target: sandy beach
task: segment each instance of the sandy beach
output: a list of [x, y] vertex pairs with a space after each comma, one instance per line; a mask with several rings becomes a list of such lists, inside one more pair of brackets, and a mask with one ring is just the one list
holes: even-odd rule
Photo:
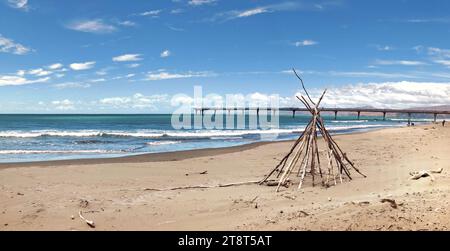
[[[367, 177], [363, 178], [355, 173], [352, 181], [327, 188], [306, 183], [299, 192], [295, 185], [275, 193], [275, 188], [256, 184], [217, 188], [156, 191], [150, 189], [163, 189], [181, 186], [212, 185], [259, 180], [274, 167], [289, 149], [293, 142], [261, 143], [237, 147], [158, 154], [152, 154], [112, 159], [77, 160], [11, 164], [0, 164], [0, 230], [7, 230], [448, 230], [450, 226], [450, 206], [448, 197], [450, 193], [450, 127], [435, 125], [385, 129], [363, 133], [334, 136], [337, 142]], [[437, 170], [442, 168], [444, 172], [417, 180], [410, 180], [410, 172], [424, 170]], [[96, 228], [91, 228], [78, 217], [80, 209], [87, 219], [95, 221]], [[390, 203], [381, 203], [382, 198], [395, 200], [396, 207]], [[321, 140], [318, 148], [324, 149]]]

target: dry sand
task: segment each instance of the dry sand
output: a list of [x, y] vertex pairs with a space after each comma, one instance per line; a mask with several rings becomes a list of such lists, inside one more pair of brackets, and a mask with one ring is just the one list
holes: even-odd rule
[[[261, 179], [290, 148], [293, 142], [263, 143], [223, 149], [200, 150], [163, 154], [154, 154], [116, 159], [82, 160], [0, 165], [0, 230], [92, 230], [77, 215], [81, 209], [85, 217], [95, 221], [97, 230], [448, 230], [450, 226], [449, 200], [450, 192], [450, 127], [435, 125], [414, 127], [386, 129], [364, 133], [335, 136], [336, 140], [348, 155], [368, 178], [363, 178], [354, 173], [354, 180], [328, 188], [306, 184], [299, 192], [294, 185], [275, 194], [274, 187], [250, 185], [222, 188], [198, 189], [157, 192], [144, 189], [149, 188], [166, 188], [189, 185], [212, 185]], [[429, 177], [411, 181], [409, 172], [427, 169], [434, 170], [441, 168], [445, 170], [432, 181]], [[379, 202], [385, 198], [394, 199], [399, 206], [395, 209], [388, 203]]]

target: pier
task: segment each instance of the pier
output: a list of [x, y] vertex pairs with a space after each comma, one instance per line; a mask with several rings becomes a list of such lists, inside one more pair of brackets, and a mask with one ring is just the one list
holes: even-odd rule
[[[408, 121], [410, 121], [412, 114], [429, 114], [434, 116], [434, 122], [437, 122], [437, 115], [450, 115], [450, 111], [438, 110], [411, 109], [389, 109], [367, 108], [320, 108], [319, 111], [322, 112], [330, 112], [334, 114], [336, 120], [339, 112], [352, 112], [356, 113], [358, 120], [363, 112], [368, 113], [379, 113], [383, 115], [383, 120], [385, 120], [387, 114], [408, 114]], [[295, 117], [296, 112], [309, 112], [308, 109], [304, 108], [291, 107], [271, 108], [248, 107], [244, 108], [223, 108], [205, 107], [200, 108], [194, 108], [196, 114], [200, 113], [203, 115], [205, 111], [214, 111], [214, 113], [217, 111], [226, 111], [229, 113], [232, 111], [256, 111], [258, 116], [261, 110], [271, 111], [274, 110], [286, 112], [291, 112], [293, 117]]]

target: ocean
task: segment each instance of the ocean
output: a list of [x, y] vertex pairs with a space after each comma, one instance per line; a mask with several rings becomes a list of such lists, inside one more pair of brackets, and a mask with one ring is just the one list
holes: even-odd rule
[[[153, 114], [149, 115], [0, 115], [0, 163], [89, 158], [117, 157], [148, 153], [164, 152], [208, 148], [216, 148], [234, 146], [263, 141], [274, 141], [295, 139], [309, 122], [310, 116], [304, 115], [296, 115], [294, 119], [290, 114], [280, 115], [278, 128], [265, 129], [252, 129], [248, 127], [241, 129], [208, 130], [204, 129], [174, 129], [171, 124], [171, 114]], [[338, 116], [338, 120], [334, 120], [334, 116], [324, 116], [327, 128], [333, 133], [348, 133], [371, 130], [380, 128], [405, 126], [405, 119], [387, 119], [383, 121], [381, 117], [362, 117], [357, 121], [354, 116]], [[235, 115], [244, 116], [247, 122], [251, 115]]]

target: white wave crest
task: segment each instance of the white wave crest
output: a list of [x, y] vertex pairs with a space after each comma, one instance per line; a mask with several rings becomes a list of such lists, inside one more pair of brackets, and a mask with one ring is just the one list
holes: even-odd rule
[[91, 154], [89, 153], [96, 154], [107, 154], [120, 153], [124, 153], [121, 151], [101, 150], [0, 150], [0, 155], [3, 154]]

